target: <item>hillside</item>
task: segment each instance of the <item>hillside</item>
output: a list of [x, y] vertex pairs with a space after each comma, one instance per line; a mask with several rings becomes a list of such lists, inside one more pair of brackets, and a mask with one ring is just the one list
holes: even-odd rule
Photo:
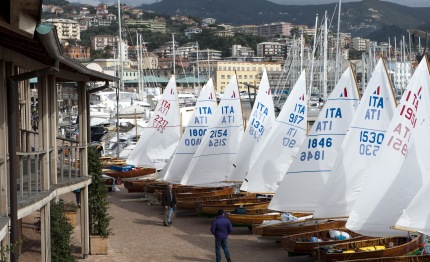
[[[142, 9], [170, 15], [188, 15], [200, 17], [211, 17], [216, 19], [218, 23], [225, 23], [234, 25], [249, 24], [261, 24], [281, 21], [290, 22], [294, 24], [305, 24], [309, 26], [313, 26], [315, 22], [315, 16], [319, 13], [320, 20], [326, 10], [329, 18], [333, 17], [332, 28], [337, 24], [336, 4], [296, 6], [281, 5], [264, 0], [163, 0], [156, 3], [141, 6]], [[402, 29], [413, 28], [430, 22], [430, 8], [422, 8], [408, 7], [389, 2], [374, 0], [364, 0], [361, 2], [350, 2], [342, 5], [342, 31], [351, 32], [356, 36], [366, 36], [386, 26], [396, 26]]]

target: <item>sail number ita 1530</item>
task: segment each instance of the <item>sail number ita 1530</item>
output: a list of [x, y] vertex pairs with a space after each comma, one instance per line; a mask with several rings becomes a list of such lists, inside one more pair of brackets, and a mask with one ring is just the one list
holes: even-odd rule
[[360, 138], [359, 136], [360, 142], [359, 151], [361, 155], [374, 156], [376, 156], [376, 154], [380, 147], [380, 144], [382, 144], [384, 138], [384, 134], [372, 131], [367, 131], [363, 130], [365, 131], [360, 131]]

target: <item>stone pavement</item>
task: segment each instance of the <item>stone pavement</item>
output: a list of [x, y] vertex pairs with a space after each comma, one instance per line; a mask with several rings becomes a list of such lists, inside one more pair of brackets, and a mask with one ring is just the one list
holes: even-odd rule
[[[162, 210], [160, 205], [151, 205], [147, 202], [143, 202], [144, 195], [140, 193], [127, 193], [127, 190], [120, 186], [120, 192], [109, 192], [109, 200], [110, 204], [109, 212], [112, 217], [111, 226], [113, 230], [113, 235], [109, 237], [109, 248], [108, 255], [91, 255], [86, 258], [80, 258], [78, 262], [105, 262], [116, 261], [120, 262], [185, 261], [215, 261], [214, 246], [214, 239], [210, 232], [211, 218], [199, 217], [193, 212], [178, 211], [172, 225], [168, 228], [162, 225]], [[267, 261], [273, 262], [278, 261], [311, 261], [310, 257], [306, 256], [289, 258], [287, 252], [282, 248], [280, 243], [270, 242], [258, 242], [248, 229], [235, 227], [229, 238], [229, 245], [232, 261], [262, 262]], [[34, 246], [30, 248], [26, 248], [24, 253], [20, 256], [20, 261], [40, 261], [40, 254]], [[79, 245], [79, 225], [75, 230], [73, 243], [78, 257]], [[64, 196], [73, 200], [73, 194]], [[38, 249], [40, 253], [40, 241]]]

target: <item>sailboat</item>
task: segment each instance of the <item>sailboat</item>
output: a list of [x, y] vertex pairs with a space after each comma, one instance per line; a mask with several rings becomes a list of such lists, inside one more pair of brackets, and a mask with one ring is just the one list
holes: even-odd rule
[[230, 170], [230, 174], [227, 180], [230, 181], [235, 181], [242, 182], [245, 178], [248, 172], [250, 164], [254, 161], [254, 154], [263, 143], [265, 138], [267, 137], [273, 124], [275, 117], [274, 105], [266, 69], [264, 69], [260, 83], [258, 92], [244, 133], [236, 156], [233, 162], [232, 168]]
[[324, 186], [332, 169], [337, 156], [337, 152], [340, 147], [358, 104], [359, 98], [358, 88], [352, 68], [348, 67], [342, 75], [335, 88], [330, 95], [322, 110], [288, 170], [276, 192], [269, 206], [271, 210], [294, 212], [314, 212]]
[[276, 120], [274, 125], [257, 156], [251, 163], [250, 170], [244, 182], [242, 183], [241, 190], [258, 193], [274, 193], [289, 167], [306, 136], [307, 128], [307, 101], [306, 86], [305, 71], [303, 71], [292, 89], [289, 96]]
[[340, 149], [339, 156], [336, 161], [333, 169], [324, 188], [315, 212], [313, 213], [314, 218], [347, 217], [355, 200], [361, 189], [363, 176], [378, 154], [388, 126], [393, 116], [397, 106], [395, 94], [388, 75], [384, 61], [380, 59], [364, 92], [359, 105]]
[[224, 92], [223, 96], [210, 121], [209, 120], [208, 128], [194, 156], [181, 181], [181, 185], [214, 186], [218, 186], [224, 183], [228, 177], [231, 165], [237, 153], [238, 149], [244, 130], [241, 105], [236, 76], [234, 74]]
[[180, 121], [179, 108], [175, 78], [176, 77], [172, 76], [164, 91], [162, 96], [158, 103], [144, 131], [141, 135], [135, 147], [127, 159], [126, 162], [131, 165], [149, 167], [158, 169], [162, 169], [170, 158], [179, 143], [180, 135]]
[[192, 115], [189, 120], [187, 127], [184, 132], [176, 150], [168, 166], [163, 170], [164, 174], [163, 180], [175, 183], [180, 183], [184, 174], [188, 167], [197, 149], [201, 143], [203, 136], [207, 132], [207, 128], [215, 110], [216, 105], [216, 98], [212, 79], [210, 79], [202, 89]]
[[[295, 212], [312, 213], [317, 204], [316, 201], [333, 166], [339, 149], [358, 103], [359, 97], [357, 85], [354, 74], [351, 67], [348, 67], [342, 75], [334, 90], [332, 92], [304, 142], [288, 170], [269, 205], [268, 209], [285, 212]], [[307, 231], [290, 231], [290, 227], [301, 222], [310, 225], [310, 227], [302, 226], [302, 230], [315, 231], [343, 227], [346, 221], [334, 220], [314, 220], [310, 220], [281, 223], [265, 223], [253, 227], [254, 234], [258, 237], [277, 236], [302, 233]]]
[[384, 237], [393, 236], [408, 236], [410, 232], [397, 230], [393, 228], [401, 216], [403, 211], [411, 202], [417, 193], [429, 179], [430, 161], [430, 156], [427, 152], [430, 147], [430, 140], [427, 136], [430, 132], [430, 105], [430, 78], [427, 58], [422, 60], [414, 73], [403, 95], [398, 108], [388, 128], [387, 133], [380, 150], [377, 161], [370, 167], [361, 192], [356, 201], [349, 216], [346, 227], [363, 235]]

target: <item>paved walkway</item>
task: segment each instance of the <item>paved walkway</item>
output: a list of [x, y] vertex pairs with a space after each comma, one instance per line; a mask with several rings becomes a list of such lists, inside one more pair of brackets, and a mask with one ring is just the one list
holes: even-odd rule
[[[109, 197], [110, 207], [110, 214], [114, 217], [112, 224], [114, 235], [110, 237], [110, 247], [108, 256], [91, 256], [85, 260], [99, 262], [112, 261], [215, 261], [214, 248], [214, 239], [209, 230], [212, 220], [211, 218], [197, 217], [195, 213], [178, 212], [172, 226], [166, 228], [162, 224], [161, 206], [155, 205], [148, 205], [148, 203], [136, 201], [144, 196], [138, 193], [128, 193], [122, 187], [120, 192], [110, 193]], [[279, 243], [269, 242], [259, 243], [247, 228], [234, 228], [233, 233], [229, 239], [232, 261], [289, 261], [287, 253]], [[294, 258], [294, 261], [310, 261], [309, 257]]]
[[[79, 262], [106, 262], [110, 261], [127, 262], [141, 261], [145, 262], [160, 261], [215, 261], [214, 246], [214, 239], [210, 232], [211, 218], [198, 217], [195, 213], [178, 211], [171, 227], [164, 227], [162, 223], [161, 207], [157, 205], [150, 205], [146, 202], [142, 202], [143, 194], [137, 193], [127, 193], [126, 189], [120, 186], [121, 192], [109, 193], [110, 208], [109, 213], [113, 218], [111, 225], [114, 233], [110, 238], [108, 255], [91, 255], [84, 259], [79, 259]], [[280, 243], [270, 242], [258, 242], [248, 228], [235, 228], [229, 238], [229, 244], [232, 261], [250, 261], [261, 262], [268, 261], [272, 262], [281, 261], [311, 261], [310, 257], [305, 256], [289, 258], [287, 252], [282, 248]], [[21, 256], [20, 261], [40, 261], [40, 252], [37, 258], [37, 248], [32, 248]], [[79, 226], [75, 228], [74, 241], [75, 246], [79, 245]], [[73, 194], [65, 196], [73, 201]]]

